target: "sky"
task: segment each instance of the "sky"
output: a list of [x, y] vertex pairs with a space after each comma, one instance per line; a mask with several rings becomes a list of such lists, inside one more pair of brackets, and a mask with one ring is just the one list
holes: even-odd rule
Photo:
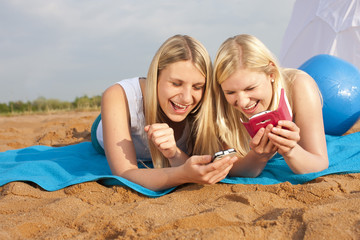
[[104, 90], [115, 82], [128, 78], [147, 75], [147, 71], [153, 56], [162, 43], [168, 38], [176, 34], [190, 35], [204, 44], [213, 59], [219, 46], [229, 37], [243, 33], [255, 35], [278, 57], [280, 52], [283, 37], [290, 19], [295, 0], [150, 0], [4, 0], [0, 0], [0, 103], [7, 103], [11, 101], [32, 101], [40, 97], [65, 101], [74, 101], [76, 97], [101, 95]]

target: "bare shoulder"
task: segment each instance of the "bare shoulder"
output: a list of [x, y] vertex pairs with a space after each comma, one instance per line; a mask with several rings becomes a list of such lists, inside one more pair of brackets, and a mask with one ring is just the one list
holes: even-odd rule
[[106, 89], [103, 94], [103, 97], [113, 97], [125, 95], [125, 91], [124, 90], [120, 84], [115, 84], [111, 86]]
[[125, 116], [128, 118], [129, 114], [129, 110], [128, 105], [126, 94], [124, 90], [121, 85], [118, 84], [114, 84], [105, 90], [102, 96], [101, 107], [101, 112], [105, 121], [108, 117], [111, 119], [116, 119], [118, 122], [120, 117], [121, 118]]
[[294, 100], [299, 100], [308, 102], [308, 101], [312, 102], [316, 99], [319, 99], [320, 95], [320, 92], [316, 82], [311, 76], [303, 71], [295, 69], [290, 73], [292, 74], [292, 78], [291, 91], [294, 98]]
[[322, 99], [320, 91], [315, 80], [311, 76], [304, 72], [300, 70], [296, 70], [291, 71], [292, 84], [290, 84], [291, 97], [293, 105], [293, 112], [295, 117], [298, 121], [303, 118], [304, 123], [309, 117], [309, 115], [315, 116], [321, 113], [322, 105]]
[[114, 84], [106, 89], [103, 94], [102, 97], [102, 108], [105, 107], [110, 104], [113, 105], [122, 105], [123, 103], [127, 103], [126, 96], [126, 94], [124, 90], [121, 85], [117, 84]]

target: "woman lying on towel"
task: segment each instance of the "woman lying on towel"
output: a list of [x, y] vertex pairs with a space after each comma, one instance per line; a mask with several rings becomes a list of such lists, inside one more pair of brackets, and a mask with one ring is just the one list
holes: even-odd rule
[[[210, 155], [190, 156], [195, 153], [199, 155], [204, 154], [203, 146], [207, 143], [207, 139], [201, 138], [200, 132], [208, 127], [199, 123], [198, 116], [202, 109], [202, 104], [208, 100], [209, 90], [209, 83], [212, 71], [211, 61], [208, 53], [202, 44], [189, 36], [176, 35], [168, 39], [158, 50], [152, 61], [146, 78], [136, 78], [123, 80], [108, 88], [103, 94], [102, 99], [101, 114], [94, 123], [92, 129], [92, 141], [95, 148], [101, 152], [105, 152], [111, 170], [114, 175], [120, 176], [154, 191], [166, 189], [185, 183], [213, 184], [225, 178], [236, 158], [227, 157], [218, 162], [207, 164], [212, 160]], [[154, 168], [138, 168], [138, 161], [152, 160]]]
[[[320, 92], [314, 79], [304, 72], [296, 69], [282, 69], [268, 49], [255, 37], [248, 35], [239, 35], [228, 39], [219, 47], [214, 64], [214, 79], [212, 87], [216, 109], [216, 122], [214, 131], [220, 138], [222, 146], [235, 148], [239, 154], [239, 158], [234, 164], [230, 172], [230, 176], [256, 176], [260, 174], [269, 160], [277, 153], [281, 154], [292, 171], [297, 174], [316, 172], [328, 168], [328, 159], [322, 112], [322, 101]], [[277, 110], [266, 115], [259, 115], [259, 113]]]

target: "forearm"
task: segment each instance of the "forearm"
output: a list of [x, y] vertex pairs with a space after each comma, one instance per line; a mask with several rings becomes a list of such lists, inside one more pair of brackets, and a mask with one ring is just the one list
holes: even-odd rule
[[189, 157], [188, 155], [178, 148], [177, 149], [177, 150], [174, 156], [174, 157], [168, 159], [170, 163], [170, 164], [172, 167], [176, 167], [184, 164], [185, 162]]
[[169, 168], [149, 169], [130, 169], [123, 172], [118, 175], [151, 190], [158, 191], [166, 189], [180, 185], [187, 182], [183, 176], [181, 167], [173, 167]]
[[240, 159], [234, 163], [233, 167], [230, 171], [229, 175], [235, 177], [256, 177], [261, 174], [261, 173], [265, 167], [268, 161], [273, 155], [274, 154], [266, 154], [260, 155], [251, 150], [245, 157]]
[[328, 160], [326, 156], [324, 157], [320, 155], [314, 154], [304, 149], [299, 145], [296, 145], [292, 150], [291, 152], [286, 155], [283, 155], [284, 158], [286, 162], [292, 171], [296, 174], [302, 174], [316, 172], [321, 171], [327, 168], [328, 168]]

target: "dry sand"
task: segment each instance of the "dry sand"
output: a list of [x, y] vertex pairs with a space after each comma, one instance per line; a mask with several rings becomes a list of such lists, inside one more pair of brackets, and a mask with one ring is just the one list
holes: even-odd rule
[[[19, 182], [10, 183], [0, 187], [0, 239], [338, 239], [360, 239], [360, 174], [324, 176], [306, 184], [296, 185], [285, 183], [267, 186], [257, 185], [235, 185], [225, 184], [207, 185], [187, 184], [160, 198], [148, 198], [128, 188], [119, 186], [105, 187], [96, 182], [82, 183], [53, 192], [44, 191], [34, 184]], [[53, 114], [0, 117], [0, 152], [34, 145], [62, 146], [90, 140], [90, 127], [99, 112], [67, 112]], [[360, 131], [359, 121], [351, 131]]]

